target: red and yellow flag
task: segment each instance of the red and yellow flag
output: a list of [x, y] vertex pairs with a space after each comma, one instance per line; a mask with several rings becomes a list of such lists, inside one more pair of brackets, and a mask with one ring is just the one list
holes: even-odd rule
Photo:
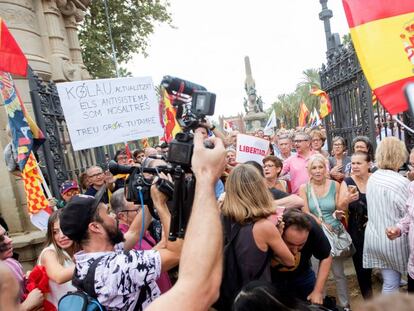
[[408, 0], [343, 0], [343, 4], [354, 46], [363, 71], [371, 87], [378, 99], [390, 114], [396, 114], [406, 110], [408, 106], [404, 94], [404, 86], [409, 82], [414, 82], [414, 1]]
[[46, 210], [50, 209], [47, 199], [41, 187], [42, 179], [38, 171], [37, 161], [36, 160], [33, 153], [31, 153], [24, 168], [22, 174], [27, 201], [27, 205], [29, 213], [34, 214], [38, 213], [41, 210], [46, 209]]
[[303, 127], [306, 126], [307, 122], [306, 119], [309, 114], [309, 111], [304, 102], [303, 101], [300, 103], [299, 114], [299, 118], [298, 120], [299, 126]]
[[164, 135], [164, 141], [168, 143], [174, 138], [177, 133], [181, 131], [181, 128], [176, 119], [176, 108], [172, 104], [172, 100], [170, 96], [163, 86], [161, 89], [162, 91], [161, 105], [163, 109], [163, 113]]
[[0, 17], [0, 71], [4, 71], [13, 74], [21, 76], [26, 76], [27, 72], [28, 62], [24, 54], [17, 43], [4, 22]]
[[310, 92], [312, 94], [320, 97], [319, 104], [320, 102], [320, 108], [319, 110], [320, 114], [320, 118], [323, 118], [330, 114], [332, 111], [332, 107], [328, 94], [324, 91], [316, 87], [313, 87]]

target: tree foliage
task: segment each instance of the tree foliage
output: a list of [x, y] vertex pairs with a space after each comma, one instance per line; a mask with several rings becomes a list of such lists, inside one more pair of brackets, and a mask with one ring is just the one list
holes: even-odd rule
[[[118, 64], [128, 62], [134, 53], [141, 53], [147, 56], [146, 51], [148, 45], [148, 38], [154, 32], [154, 28], [157, 24], [166, 23], [171, 25], [171, 16], [168, 10], [170, 5], [168, 0], [107, 0], [109, 12], [109, 16], [115, 48], [117, 55]], [[95, 78], [102, 78], [115, 77], [116, 73], [112, 57], [112, 50], [105, 11], [104, 0], [93, 0], [80, 30], [79, 37], [82, 49], [84, 62], [90, 74]], [[121, 67], [120, 72], [124, 76], [129, 74], [127, 70]]]
[[320, 80], [319, 71], [316, 69], [307, 69], [303, 71], [303, 77], [302, 81], [298, 83], [294, 92], [286, 94], [279, 95], [276, 101], [275, 101], [270, 109], [274, 109], [277, 117], [284, 123], [287, 128], [294, 128], [298, 123], [299, 108], [300, 102], [304, 102], [310, 112], [313, 112], [314, 107], [319, 111], [319, 103], [318, 98], [314, 95], [310, 94], [310, 90], [315, 86], [320, 88]]

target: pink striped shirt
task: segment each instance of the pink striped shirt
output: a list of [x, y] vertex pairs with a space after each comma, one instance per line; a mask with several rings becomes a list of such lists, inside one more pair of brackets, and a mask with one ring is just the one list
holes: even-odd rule
[[409, 196], [407, 202], [407, 212], [405, 216], [398, 222], [397, 227], [401, 229], [401, 234], [408, 234], [408, 241], [410, 250], [407, 268], [409, 274], [412, 279], [414, 279], [414, 181], [408, 185]]

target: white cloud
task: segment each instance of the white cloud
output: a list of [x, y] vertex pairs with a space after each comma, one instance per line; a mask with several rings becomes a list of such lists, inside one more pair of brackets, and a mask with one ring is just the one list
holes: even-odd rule
[[[164, 25], [157, 27], [154, 35], [150, 38], [149, 57], [136, 56], [128, 65], [128, 69], [136, 76], [152, 75], [155, 85], [159, 83], [164, 75], [176, 76], [205, 86], [208, 90], [217, 94], [216, 115], [233, 115], [243, 111], [244, 83], [245, 76], [244, 56], [249, 55], [258, 94], [265, 101], [265, 109], [275, 100], [278, 94], [292, 92], [297, 84], [302, 78], [302, 71], [309, 68], [319, 68], [326, 58], [326, 44], [323, 24], [318, 15], [321, 10], [321, 6], [318, 0], [292, 0], [282, 1], [258, 0], [254, 1], [240, 0], [212, 0], [208, 1], [194, 0], [190, 1], [180, 0], [171, 0], [171, 10], [175, 29]], [[332, 32], [339, 32], [341, 37], [348, 31], [341, 0], [332, 0], [327, 2], [334, 15], [331, 21]]]

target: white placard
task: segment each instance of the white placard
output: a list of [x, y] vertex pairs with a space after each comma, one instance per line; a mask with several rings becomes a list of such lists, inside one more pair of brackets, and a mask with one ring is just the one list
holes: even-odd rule
[[255, 161], [262, 165], [263, 158], [264, 158], [269, 147], [269, 141], [264, 139], [248, 135], [238, 134], [237, 139], [236, 162], [240, 163], [244, 163], [248, 161]]
[[164, 134], [159, 119], [159, 106], [151, 77], [89, 80], [56, 84], [74, 150], [79, 150], [106, 145], [134, 140], [147, 137], [160, 136]]

